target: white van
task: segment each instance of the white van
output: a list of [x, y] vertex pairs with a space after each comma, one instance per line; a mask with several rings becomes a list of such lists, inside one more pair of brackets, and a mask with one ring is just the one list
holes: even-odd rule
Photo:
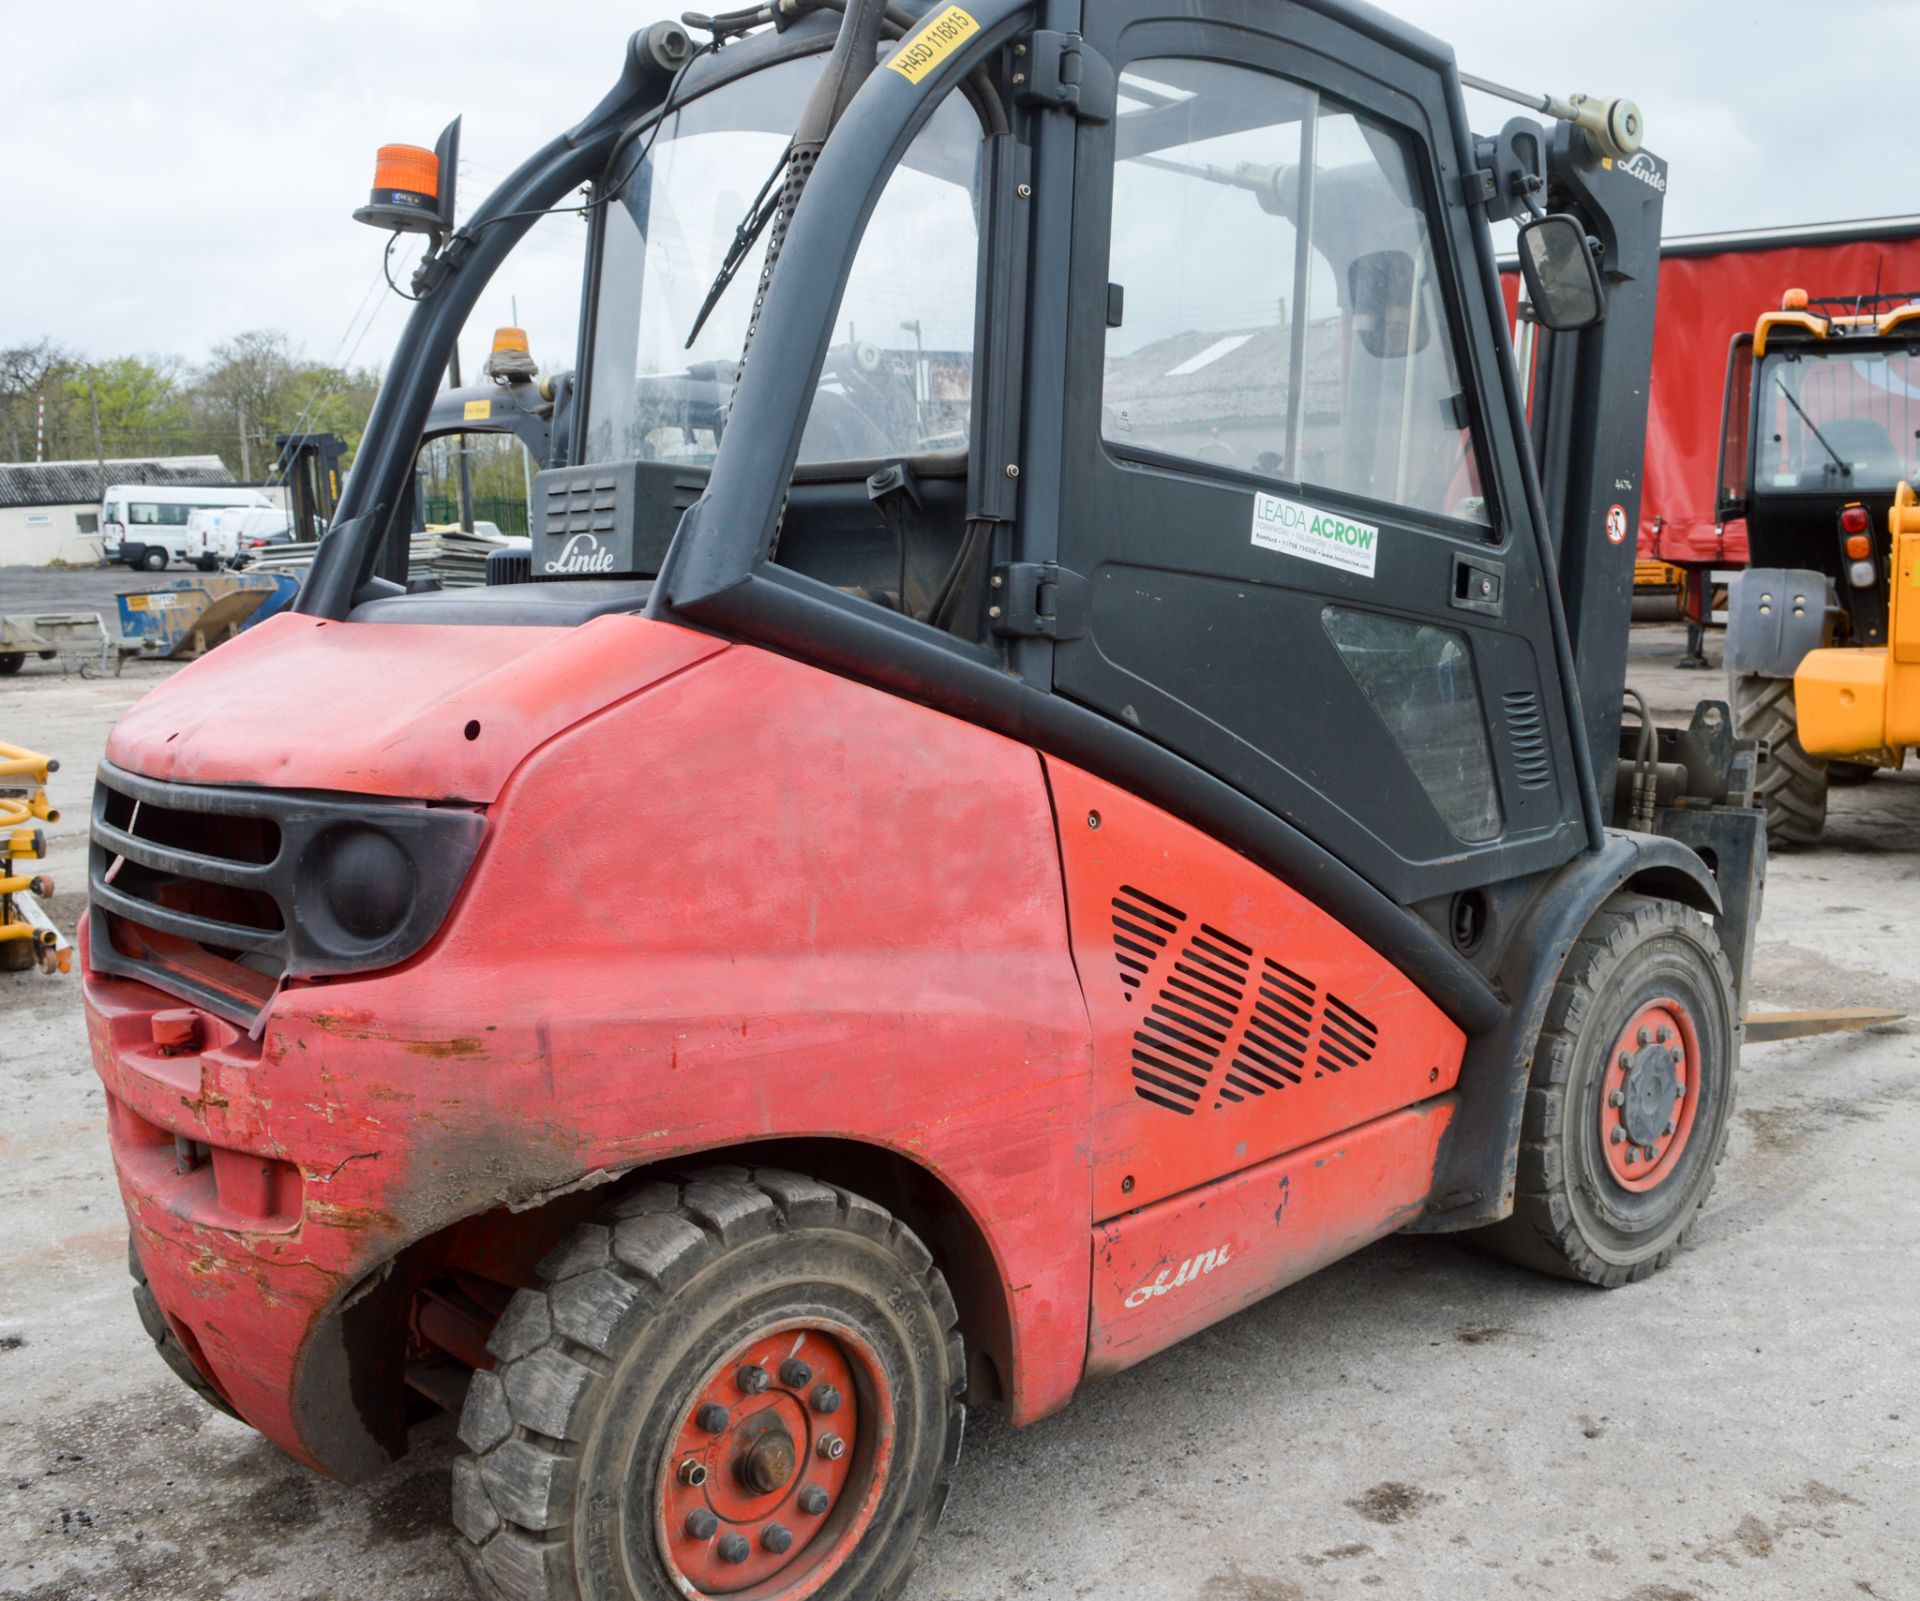
[[258, 489], [216, 486], [171, 486], [130, 484], [108, 486], [103, 496], [100, 527], [104, 559], [151, 571], [162, 571], [171, 560], [191, 561], [196, 553], [188, 550], [189, 520], [194, 510], [230, 507], [275, 507], [273, 499]]
[[289, 513], [276, 507], [243, 506], [196, 510], [191, 513], [181, 549], [182, 557], [207, 572], [223, 564], [234, 564], [268, 546], [286, 543], [290, 537]]

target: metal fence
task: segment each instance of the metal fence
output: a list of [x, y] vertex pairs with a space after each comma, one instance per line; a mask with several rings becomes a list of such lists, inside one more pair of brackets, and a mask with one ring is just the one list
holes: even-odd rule
[[[511, 497], [476, 496], [473, 501], [473, 516], [476, 522], [491, 522], [505, 535], [525, 535], [529, 532], [528, 509], [524, 500]], [[458, 500], [451, 496], [426, 496], [421, 502], [422, 519], [428, 525], [457, 523], [459, 519]]]

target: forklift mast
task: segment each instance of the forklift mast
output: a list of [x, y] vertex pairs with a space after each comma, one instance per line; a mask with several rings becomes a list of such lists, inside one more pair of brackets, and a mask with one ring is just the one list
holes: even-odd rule
[[342, 484], [341, 462], [347, 450], [346, 443], [337, 433], [303, 433], [275, 436], [279, 453], [272, 476], [287, 486], [289, 497], [289, 520], [296, 540], [317, 540], [329, 525], [340, 499]]

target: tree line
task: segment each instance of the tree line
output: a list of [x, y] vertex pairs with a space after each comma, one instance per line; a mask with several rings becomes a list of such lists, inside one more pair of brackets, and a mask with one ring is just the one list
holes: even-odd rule
[[215, 454], [242, 480], [263, 480], [274, 466], [276, 435], [297, 431], [333, 431], [355, 449], [381, 379], [375, 368], [340, 368], [303, 358], [283, 331], [253, 329], [213, 347], [206, 363], [196, 366], [176, 356], [125, 355], [92, 361], [48, 338], [0, 350], [0, 450], [8, 462], [34, 461], [37, 430], [44, 426], [43, 460], [81, 460]]

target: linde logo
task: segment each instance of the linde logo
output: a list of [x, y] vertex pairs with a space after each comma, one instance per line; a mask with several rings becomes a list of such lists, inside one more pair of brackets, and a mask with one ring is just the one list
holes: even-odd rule
[[578, 574], [605, 573], [613, 571], [615, 563], [614, 553], [600, 544], [594, 534], [582, 532], [569, 537], [558, 556], [546, 562], [543, 570], [550, 574]]
[[1617, 166], [1616, 170], [1634, 178], [1664, 194], [1667, 189], [1667, 179], [1650, 156], [1643, 151]]
[[1152, 1281], [1138, 1287], [1125, 1298], [1124, 1305], [1129, 1309], [1137, 1309], [1158, 1297], [1184, 1287], [1220, 1267], [1227, 1265], [1231, 1259], [1227, 1244], [1223, 1244], [1184, 1261], [1177, 1270], [1162, 1269]]
[[1380, 531], [1377, 526], [1358, 522], [1320, 508], [1275, 495], [1257, 493], [1254, 498], [1251, 538], [1255, 546], [1306, 559], [1369, 578], [1374, 576]]

